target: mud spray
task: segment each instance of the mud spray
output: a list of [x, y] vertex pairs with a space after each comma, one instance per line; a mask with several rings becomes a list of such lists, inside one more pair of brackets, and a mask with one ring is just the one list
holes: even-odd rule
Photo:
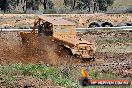
[[62, 50], [59, 46], [52, 38], [53, 37], [47, 37], [29, 34], [20, 35], [20, 31], [19, 33], [15, 32], [8, 32], [8, 33], [3, 32], [1, 33], [0, 34], [0, 60], [1, 58], [0, 62], [1, 64], [16, 63], [22, 63], [26, 64], [31, 63], [35, 63], [33, 64], [40, 63], [54, 65], [60, 65], [65, 63], [69, 63], [71, 56], [67, 54], [65, 50]]

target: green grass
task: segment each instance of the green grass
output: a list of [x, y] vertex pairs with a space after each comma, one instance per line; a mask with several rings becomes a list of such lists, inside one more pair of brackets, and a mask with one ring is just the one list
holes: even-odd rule
[[[12, 65], [8, 65], [0, 66], [0, 76], [5, 80], [10, 83], [11, 82], [18, 80], [18, 77], [16, 76], [28, 76], [39, 79], [43, 80], [46, 79], [52, 79], [56, 85], [58, 85], [68, 88], [84, 88], [82, 87], [81, 87], [79, 83], [78, 78], [81, 77], [81, 69], [79, 69], [79, 68], [67, 65], [63, 66], [63, 70], [61, 67], [54, 67], [42, 65], [38, 65], [30, 64], [26, 65], [20, 64], [10, 64]], [[90, 72], [90, 76], [94, 79], [116, 79], [117, 77], [113, 75], [110, 74], [110, 72], [106, 74], [97, 72], [94, 72], [92, 69]], [[100, 87], [90, 86], [85, 88], [107, 88], [105, 87], [100, 86], [102, 87]], [[107, 87], [110, 88], [126, 88], [124, 87]], [[127, 87], [130, 88], [132, 87]]]
[[26, 65], [18, 64], [12, 64], [10, 65], [0, 66], [0, 75], [4, 75], [3, 74], [7, 76], [13, 76], [18, 75], [31, 76], [41, 79], [45, 79], [49, 77], [49, 78], [53, 76], [59, 76], [57, 75], [59, 71], [55, 68], [53, 67], [48, 67], [44, 65], [36, 65], [30, 64]]
[[66, 86], [64, 87], [75, 85], [74, 81], [73, 81], [70, 79], [69, 78], [70, 76], [63, 73], [62, 74], [60, 69], [56, 67], [57, 68], [53, 67], [49, 67], [44, 65], [38, 65], [30, 64], [26, 65], [18, 64], [10, 64], [12, 65], [8, 65], [0, 66], [0, 77], [1, 75], [3, 79], [4, 78], [6, 81], [10, 82], [15, 81], [17, 80], [17, 76], [29, 76], [39, 79], [43, 80], [46, 79], [52, 79], [56, 84], [62, 86]]

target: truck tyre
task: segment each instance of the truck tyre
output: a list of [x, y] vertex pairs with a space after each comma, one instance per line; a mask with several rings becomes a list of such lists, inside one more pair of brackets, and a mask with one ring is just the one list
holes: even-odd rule
[[109, 22], [105, 22], [100, 25], [103, 27], [113, 27], [113, 24]]
[[89, 24], [89, 28], [100, 27], [100, 25], [96, 22], [91, 23]]

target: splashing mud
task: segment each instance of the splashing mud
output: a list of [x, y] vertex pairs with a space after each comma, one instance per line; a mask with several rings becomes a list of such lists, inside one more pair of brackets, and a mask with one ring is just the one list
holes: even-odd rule
[[66, 63], [70, 58], [70, 57], [65, 51], [61, 51], [60, 47], [59, 46], [52, 38], [53, 37], [41, 37], [37, 35], [28, 34], [22, 37], [21, 35], [20, 37], [20, 33], [15, 32], [11, 32], [5, 33], [2, 32], [0, 35], [0, 55], [1, 59], [0, 62], [1, 64], [14, 63], [26, 63], [24, 64], [31, 63], [45, 63], [53, 65], [58, 65]]

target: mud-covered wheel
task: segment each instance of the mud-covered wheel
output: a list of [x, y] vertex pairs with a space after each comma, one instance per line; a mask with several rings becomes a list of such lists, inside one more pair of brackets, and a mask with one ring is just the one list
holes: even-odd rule
[[86, 78], [84, 78], [84, 77], [79, 80], [81, 86], [85, 86], [83, 87], [90, 85], [91, 84], [90, 79]]

